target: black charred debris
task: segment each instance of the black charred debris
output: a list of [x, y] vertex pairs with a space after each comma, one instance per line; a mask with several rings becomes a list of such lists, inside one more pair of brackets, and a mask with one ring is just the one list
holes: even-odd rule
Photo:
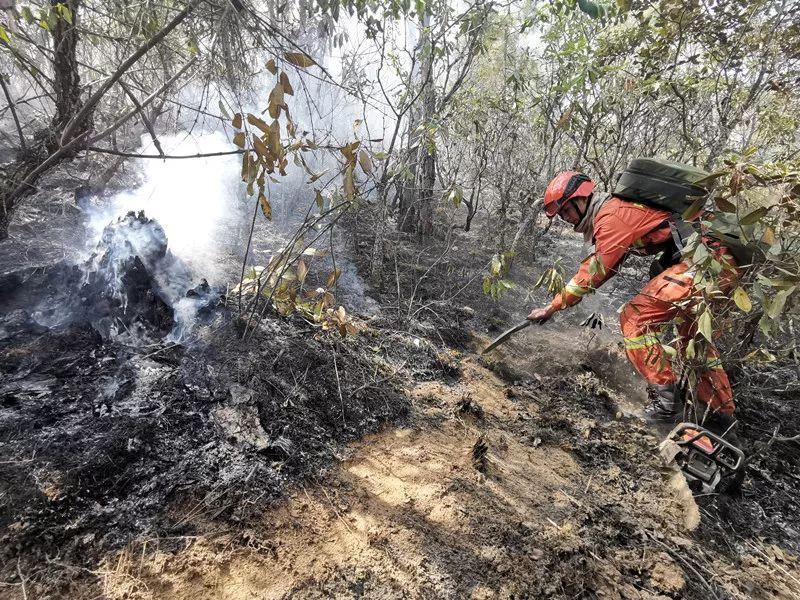
[[[44, 558], [78, 566], [92, 566], [95, 558], [141, 535], [179, 536], [224, 522], [226, 528], [246, 523], [283, 492], [288, 481], [328, 466], [341, 444], [407, 415], [409, 404], [396, 379], [402, 365], [437, 377], [442, 367], [434, 348], [394, 333], [373, 330], [345, 341], [328, 332], [309, 333], [306, 321], [267, 318], [253, 341], [243, 343], [218, 293], [205, 282], [192, 288], [190, 273], [168, 252], [163, 229], [142, 214], [130, 214], [108, 226], [93, 256], [83, 265], [54, 264], [0, 275], [0, 493], [0, 571], [13, 573], [19, 558], [41, 568]], [[191, 336], [176, 338], [176, 303], [188, 300], [197, 304]]]

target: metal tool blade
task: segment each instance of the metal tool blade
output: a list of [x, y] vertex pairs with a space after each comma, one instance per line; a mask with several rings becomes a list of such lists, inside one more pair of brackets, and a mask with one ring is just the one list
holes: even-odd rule
[[482, 354], [486, 354], [509, 339], [513, 334], [531, 325], [533, 321], [525, 320], [504, 332], [494, 340], [482, 352]]

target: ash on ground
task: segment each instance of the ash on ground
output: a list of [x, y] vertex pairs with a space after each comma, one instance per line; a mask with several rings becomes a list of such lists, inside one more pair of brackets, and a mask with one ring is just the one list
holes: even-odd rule
[[[57, 264], [7, 273], [0, 280], [0, 452], [5, 457], [0, 466], [0, 568], [5, 581], [12, 577], [18, 561], [60, 593], [75, 574], [62, 565], [92, 569], [98, 556], [141, 535], [181, 536], [223, 521], [229, 526], [248, 522], [282, 493], [288, 480], [323, 469], [348, 441], [407, 416], [410, 401], [401, 393], [400, 376], [410, 370], [437, 378], [446, 367], [432, 346], [397, 334], [370, 329], [353, 339], [320, 332], [301, 319], [267, 319], [261, 323], [253, 341], [242, 342], [235, 321], [205, 281], [192, 287], [190, 274], [168, 251], [166, 238], [157, 223], [132, 212], [107, 228], [94, 256], [84, 265]], [[207, 323], [188, 346], [175, 343], [182, 310]]]

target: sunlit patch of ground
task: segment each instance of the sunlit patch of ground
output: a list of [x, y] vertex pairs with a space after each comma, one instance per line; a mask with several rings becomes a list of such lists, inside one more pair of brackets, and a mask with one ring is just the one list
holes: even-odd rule
[[[754, 543], [741, 567], [710, 553], [692, 538], [698, 509], [673, 472], [660, 473], [654, 458], [647, 453], [648, 434], [638, 429], [626, 439], [624, 421], [604, 423], [587, 418], [583, 411], [553, 415], [555, 405], [536, 400], [554, 381], [545, 378], [539, 386], [511, 386], [473, 358], [462, 360], [462, 378], [452, 386], [429, 381], [410, 390], [421, 417], [413, 428], [388, 429], [354, 444], [346, 458], [328, 474], [297, 486], [284, 504], [264, 515], [262, 524], [248, 532], [187, 540], [183, 551], [161, 552], [156, 542], [133, 544], [127, 552], [109, 558], [103, 571], [103, 593], [111, 598], [239, 599], [303, 597], [427, 598], [562, 597], [645, 598], [711, 597], [709, 588], [745, 599], [755, 590], [787, 598], [800, 591], [795, 558]], [[472, 448], [480, 437], [488, 447], [485, 474], [476, 470]], [[482, 409], [482, 416], [461, 408], [465, 397]], [[544, 422], [556, 436], [545, 439], [530, 432], [541, 431]], [[574, 430], [558, 430], [557, 417]], [[598, 456], [587, 460], [585, 453], [593, 448]], [[633, 466], [637, 451], [644, 466]]]

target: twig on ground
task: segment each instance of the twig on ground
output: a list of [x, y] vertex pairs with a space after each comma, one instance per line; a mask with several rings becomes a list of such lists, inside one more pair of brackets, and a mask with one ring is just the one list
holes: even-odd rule
[[317, 484], [318, 488], [322, 491], [329, 503], [334, 513], [341, 522], [350, 533], [354, 533], [352, 529], [349, 525], [344, 519], [340, 513], [336, 508], [329, 496], [322, 485]]
[[657, 539], [649, 532], [645, 531], [646, 536], [662, 548], [675, 560], [681, 563], [705, 588], [714, 599], [719, 600], [719, 596], [715, 592], [713, 587], [697, 569], [683, 556], [679, 553], [675, 551], [666, 544]]
[[27, 592], [25, 582], [26, 581], [22, 573], [20, 565], [20, 558], [18, 555], [17, 563], [16, 567], [17, 573], [20, 579], [20, 584], [22, 592], [23, 600], [27, 600], [28, 596], [27, 597]]
[[765, 443], [763, 447], [749, 455], [745, 460], [745, 466], [750, 464], [758, 457], [767, 453], [767, 452], [776, 441], [781, 442], [800, 442], [800, 434], [792, 436], [778, 436], [779, 426], [776, 426], [770, 439]]
[[338, 392], [341, 404], [343, 424], [346, 428], [345, 410], [342, 391], [341, 386], [339, 374], [335, 351], [333, 358], [338, 390]]

